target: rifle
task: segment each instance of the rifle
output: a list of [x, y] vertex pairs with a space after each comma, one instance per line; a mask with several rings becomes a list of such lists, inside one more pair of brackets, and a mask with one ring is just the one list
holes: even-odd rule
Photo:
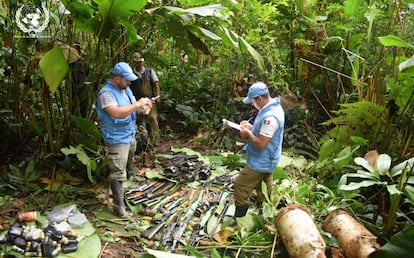
[[203, 197], [203, 194], [205, 193], [201, 193], [197, 199], [196, 202], [193, 203], [190, 208], [187, 212], [183, 221], [179, 227], [175, 232], [173, 235], [173, 239], [172, 243], [171, 250], [174, 250], [179, 242], [183, 243], [184, 246], [185, 244], [185, 242], [181, 240], [185, 230], [193, 216]]
[[141, 203], [142, 203], [160, 195], [166, 190], [167, 190], [173, 187], [173, 184], [169, 182], [158, 182], [156, 183], [154, 188], [149, 191], [141, 192], [137, 192], [140, 194], [135, 194], [131, 197], [132, 196], [126, 198], [134, 205]]
[[178, 224], [181, 218], [181, 216], [183, 212], [183, 209], [184, 208], [180, 209], [178, 213], [174, 216], [172, 220], [168, 225], [161, 239], [162, 246], [163, 244], [165, 247], [170, 240], [170, 237], [177, 224]]
[[167, 213], [169, 209], [170, 205], [165, 205], [172, 201], [177, 200], [177, 198], [183, 199], [182, 198], [183, 194], [184, 193], [179, 191], [179, 190], [181, 187], [182, 186], [177, 184], [170, 192], [172, 193], [170, 194], [166, 197], [160, 195], [161, 199], [161, 201], [159, 201], [146, 205], [145, 209], [150, 209], [155, 212]]
[[[166, 246], [171, 240], [171, 236], [178, 223], [179, 224], [180, 223], [182, 214], [184, 213], [185, 206], [183, 204], [187, 201], [183, 201], [180, 206], [181, 206], [181, 208], [178, 213], [174, 216], [168, 225], [165, 231], [163, 237], [162, 235], [161, 241], [162, 245]], [[186, 194], [189, 196], [184, 198], [186, 199], [184, 200], [192, 201], [194, 192], [187, 189], [185, 193]]]
[[150, 188], [158, 182], [155, 181], [150, 183], [145, 183], [145, 184], [138, 187], [134, 187], [125, 192], [125, 195], [129, 195], [134, 193], [137, 192], [143, 192], [148, 189]]
[[[126, 199], [129, 200], [137, 199], [142, 196], [146, 194], [148, 189], [149, 189], [155, 186], [155, 189], [158, 189], [158, 187], [162, 186], [163, 183], [161, 182], [155, 181], [150, 184], [146, 184], [140, 187], [131, 189], [125, 193]], [[154, 191], [153, 189], [152, 191]]]
[[[222, 220], [227, 212], [228, 209], [230, 205], [230, 200], [226, 197], [230, 194], [229, 193], [224, 191], [226, 189], [223, 189], [223, 190], [220, 202], [221, 204], [224, 200], [224, 205], [219, 215], [218, 216], [216, 221], [211, 231], [209, 232], [208, 236], [209, 240], [215, 233]], [[224, 194], [225, 193], [227, 194]]]
[[[163, 217], [159, 219], [159, 223], [145, 231], [141, 236], [149, 240], [151, 240], [165, 225], [169, 217], [173, 215], [178, 209], [180, 205], [178, 204], [181, 200], [181, 198], [179, 198], [177, 199], [168, 206], [173, 208], [167, 213], [162, 216]], [[153, 216], [152, 221], [155, 221], [155, 217], [154, 218]]]
[[[205, 226], [209, 219], [212, 213], [214, 214], [217, 207], [218, 206], [211, 206], [211, 204], [207, 201], [206, 201], [202, 208], [199, 216], [200, 220], [193, 226], [193, 230], [190, 236], [188, 245], [193, 246], [195, 246], [197, 242], [198, 243], [201, 238], [199, 235], [200, 230]], [[201, 215], [205, 214], [204, 215], [204, 216]]]

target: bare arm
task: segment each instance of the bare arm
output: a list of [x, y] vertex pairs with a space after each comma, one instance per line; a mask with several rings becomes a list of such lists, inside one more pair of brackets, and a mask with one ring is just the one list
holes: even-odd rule
[[[157, 81], [155, 81], [155, 86], [154, 84], [155, 92], [155, 96], [160, 96], [160, 89], [159, 82]], [[159, 98], [155, 100], [156, 103], [160, 103], [161, 102], [161, 98]]]

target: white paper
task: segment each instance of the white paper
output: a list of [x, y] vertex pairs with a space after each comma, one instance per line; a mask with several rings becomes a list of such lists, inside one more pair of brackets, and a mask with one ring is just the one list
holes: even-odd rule
[[222, 119], [224, 125], [226, 125], [235, 129], [240, 130], [241, 128], [239, 124], [232, 122], [226, 119]]

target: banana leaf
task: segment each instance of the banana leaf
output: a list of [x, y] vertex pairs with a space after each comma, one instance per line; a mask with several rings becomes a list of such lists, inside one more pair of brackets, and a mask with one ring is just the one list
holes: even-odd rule
[[372, 258], [390, 258], [411, 257], [414, 253], [414, 225], [411, 225], [410, 227], [396, 234], [391, 238], [389, 242], [368, 257]]

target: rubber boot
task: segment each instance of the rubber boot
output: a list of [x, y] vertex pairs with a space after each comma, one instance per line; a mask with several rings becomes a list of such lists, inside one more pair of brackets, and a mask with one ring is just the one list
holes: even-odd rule
[[142, 181], [137, 175], [137, 174], [139, 170], [138, 168], [133, 168], [132, 166], [128, 168], [127, 169], [127, 179], [134, 182]]
[[122, 182], [117, 180], [112, 180], [111, 183], [111, 187], [113, 195], [114, 210], [114, 214], [119, 217], [125, 218], [129, 216], [127, 212], [126, 212], [124, 200], [124, 192]]
[[240, 217], [244, 217], [246, 214], [248, 210], [248, 207], [250, 206], [236, 206], [236, 208], [234, 216], [236, 218]]

